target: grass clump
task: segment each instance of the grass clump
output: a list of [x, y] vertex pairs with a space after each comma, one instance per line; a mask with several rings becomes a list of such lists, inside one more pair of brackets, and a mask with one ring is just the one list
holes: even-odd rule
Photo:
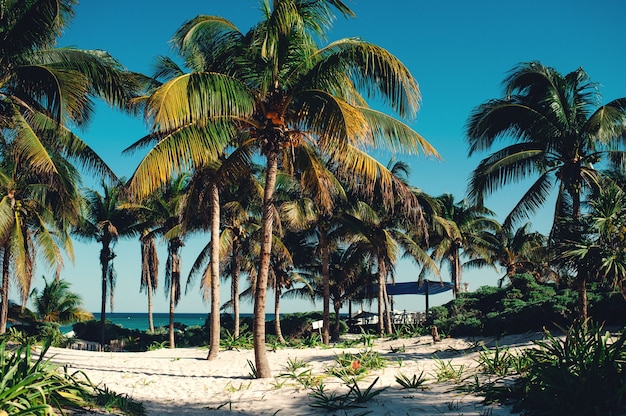
[[424, 374], [423, 370], [419, 375], [415, 374], [411, 377], [409, 377], [401, 372], [395, 377], [396, 382], [404, 389], [411, 389], [415, 390], [418, 389], [425, 390], [426, 388], [424, 385], [425, 382], [429, 380], [427, 378]]
[[343, 409], [363, 407], [362, 404], [366, 403], [384, 391], [387, 387], [375, 390], [374, 385], [378, 382], [379, 378], [376, 378], [369, 386], [362, 390], [355, 379], [351, 380], [347, 385], [349, 389], [347, 393], [340, 394], [336, 392], [326, 392], [324, 384], [320, 384], [314, 387], [311, 396], [313, 403], [309, 406], [330, 411], [341, 410]]
[[335, 357], [335, 360], [337, 365], [329, 370], [330, 374], [341, 379], [346, 382], [353, 378], [359, 379], [363, 377], [371, 370], [384, 368], [388, 362], [385, 358], [381, 357], [379, 353], [370, 348], [369, 348], [356, 353], [343, 353]]

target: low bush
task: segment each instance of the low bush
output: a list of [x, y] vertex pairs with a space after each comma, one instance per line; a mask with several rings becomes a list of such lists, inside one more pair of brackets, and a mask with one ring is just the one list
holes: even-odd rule
[[513, 388], [503, 388], [499, 390], [499, 400], [515, 399], [524, 414], [555, 416], [576, 415], [585, 416], [625, 414], [626, 408], [626, 331], [618, 337], [604, 331], [603, 326], [592, 322], [576, 322], [566, 332], [565, 337], [556, 337], [546, 332], [546, 340], [534, 341], [538, 348], [531, 348], [524, 352], [526, 363], [524, 371]]
[[[570, 289], [559, 289], [553, 284], [538, 283], [532, 275], [524, 274], [513, 277], [511, 285], [503, 288], [483, 287], [474, 292], [459, 294], [458, 298], [443, 306], [431, 308], [426, 326], [436, 325], [440, 332], [454, 336], [500, 335], [536, 331], [540, 331], [544, 328], [555, 328], [555, 324], [564, 327], [570, 325], [577, 317], [577, 292]], [[626, 324], [626, 303], [619, 293], [598, 284], [591, 284], [588, 291], [589, 313], [595, 320], [612, 324]]]

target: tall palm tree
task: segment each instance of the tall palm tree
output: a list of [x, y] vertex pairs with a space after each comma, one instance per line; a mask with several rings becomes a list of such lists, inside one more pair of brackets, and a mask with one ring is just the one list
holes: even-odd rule
[[[474, 203], [481, 203], [485, 196], [505, 185], [533, 176], [537, 178], [515, 206], [503, 224], [506, 229], [536, 211], [542, 205], [553, 188], [557, 188], [557, 201], [551, 239], [576, 240], [580, 234], [581, 197], [598, 184], [600, 174], [593, 166], [604, 159], [623, 166], [624, 152], [619, 148], [626, 126], [626, 98], [617, 99], [598, 107], [601, 99], [597, 86], [581, 68], [563, 76], [553, 68], [534, 62], [519, 64], [504, 81], [505, 98], [491, 100], [475, 108], [468, 121], [469, 154], [491, 149], [499, 138], [509, 138], [512, 143], [486, 157], [473, 172], [470, 182], [469, 196]], [[577, 281], [581, 317], [586, 318], [586, 288], [587, 276], [580, 272]], [[559, 218], [572, 218], [570, 229], [560, 226]]]
[[159, 195], [158, 191], [143, 200], [141, 204], [123, 204], [121, 208], [125, 208], [134, 210], [138, 220], [139, 237], [141, 256], [140, 287], [140, 292], [145, 290], [148, 298], [148, 327], [150, 332], [154, 332], [153, 307], [153, 296], [158, 288], [158, 269], [159, 263], [155, 229], [160, 225]]
[[[66, 163], [68, 159], [97, 173], [114, 177], [113, 173], [91, 149], [70, 130], [68, 126], [79, 126], [88, 121], [93, 109], [93, 97], [102, 97], [111, 105], [123, 107], [137, 87], [139, 78], [136, 74], [130, 74], [115, 60], [104, 51], [87, 51], [70, 48], [55, 48], [56, 39], [73, 16], [74, 0], [28, 0], [3, 2], [0, 19], [0, 125], [2, 142], [11, 143], [13, 159], [20, 171], [38, 175], [44, 184], [52, 183], [64, 184], [62, 177], [69, 167]], [[16, 251], [9, 249], [6, 238], [2, 238], [3, 252], [3, 271], [9, 274], [11, 257]], [[7, 215], [1, 220], [6, 221], [0, 228], [7, 231], [19, 223]], [[14, 201], [15, 190], [9, 190], [7, 201]], [[71, 194], [73, 185], [68, 182], [65, 194]], [[20, 260], [22, 272], [28, 263]], [[8, 291], [8, 283], [2, 287], [2, 293]]]
[[[483, 265], [490, 262], [493, 245], [493, 236], [501, 227], [493, 217], [493, 213], [485, 207], [474, 205], [469, 205], [465, 199], [459, 203], [454, 203], [454, 197], [450, 194], [445, 194], [434, 199], [440, 207], [432, 218], [433, 226], [430, 235], [432, 247], [432, 258], [441, 264], [445, 263], [449, 265], [454, 296], [462, 291], [462, 271], [464, 266], [477, 265]], [[467, 258], [467, 263], [463, 264], [463, 257]]]
[[105, 345], [105, 327], [107, 298], [109, 298], [111, 311], [113, 309], [116, 274], [113, 261], [115, 257], [114, 247], [119, 238], [136, 236], [140, 231], [135, 213], [130, 209], [123, 207], [124, 202], [123, 193], [124, 188], [122, 184], [110, 186], [102, 181], [102, 193], [92, 189], [85, 190], [86, 205], [84, 217], [74, 233], [80, 238], [98, 241], [101, 245], [99, 258], [101, 269], [101, 313], [100, 317], [101, 337], [101, 345]]
[[158, 255], [154, 233], [149, 229], [143, 229], [140, 236], [141, 256], [141, 270], [140, 291], [145, 289], [148, 299], [148, 323], [150, 332], [154, 332], [153, 307], [153, 296], [158, 288], [158, 266], [159, 264]]
[[22, 162], [16, 157], [14, 143], [1, 142], [0, 147], [0, 248], [2, 255], [2, 282], [0, 288], [0, 334], [5, 332], [8, 313], [8, 295], [11, 272], [19, 288], [24, 306], [29, 295], [35, 265], [38, 259], [42, 261], [58, 275], [63, 265], [63, 250], [73, 260], [73, 252], [69, 232], [70, 226], [78, 221], [79, 211], [78, 173], [68, 162], [58, 155], [54, 155], [55, 163], [59, 169], [53, 174], [38, 172], [29, 165]]
[[[197, 169], [191, 181], [189, 202], [188, 207], [192, 207], [188, 214], [184, 215], [188, 226], [204, 228], [208, 225], [211, 233], [211, 239], [208, 246], [202, 252], [194, 264], [191, 274], [195, 273], [208, 256], [208, 265], [203, 275], [207, 278], [202, 281], [201, 285], [206, 300], [207, 292], [210, 292], [211, 308], [209, 330], [209, 351], [207, 359], [212, 360], [217, 358], [220, 346], [220, 277], [221, 241], [220, 228], [221, 212], [220, 193], [238, 179], [244, 182], [251, 178], [251, 149], [247, 146], [241, 146], [229, 155], [222, 155], [217, 161], [205, 165]], [[203, 211], [209, 212], [208, 218], [197, 214], [198, 207]]]
[[216, 72], [197, 72], [176, 78], [161, 87], [145, 101], [153, 135], [163, 137], [133, 175], [137, 188], [151, 186], [186, 164], [201, 164], [228, 144], [238, 131], [254, 143], [266, 160], [262, 224], [262, 247], [254, 305], [254, 322], [255, 364], [259, 378], [271, 377], [265, 349], [265, 309], [274, 219], [273, 198], [279, 164], [290, 155], [293, 147], [308, 141], [329, 160], [341, 167], [345, 179], [371, 186], [379, 173], [378, 166], [356, 146], [387, 145], [399, 151], [435, 153], [431, 146], [408, 126], [385, 114], [368, 108], [360, 91], [376, 95], [402, 117], [414, 117], [420, 98], [417, 83], [404, 65], [386, 50], [358, 39], [344, 39], [319, 48], [315, 41], [333, 21], [333, 7], [347, 17], [354, 14], [341, 0], [305, 1], [301, 0], [279, 0], [261, 3], [263, 19], [243, 35], [231, 22], [216, 16], [199, 16], [184, 24], [174, 37], [174, 44], [184, 56], [198, 56], [198, 50], [205, 55], [202, 68]]
[[190, 175], [182, 174], [172, 180], [155, 199], [155, 212], [159, 220], [159, 224], [154, 233], [162, 236], [167, 243], [167, 257], [165, 271], [165, 293], [169, 301], [169, 321], [168, 332], [170, 348], [175, 348], [175, 334], [174, 323], [175, 309], [180, 299], [181, 293], [181, 258], [180, 251], [184, 245], [185, 230], [183, 224], [183, 212], [187, 204]]

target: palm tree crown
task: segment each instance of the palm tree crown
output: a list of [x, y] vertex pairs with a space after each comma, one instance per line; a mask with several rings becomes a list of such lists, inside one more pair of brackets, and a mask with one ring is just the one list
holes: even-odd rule
[[510, 138], [514, 142], [482, 160], [472, 174], [469, 195], [474, 201], [481, 202], [483, 197], [504, 185], [535, 175], [539, 176], [509, 214], [504, 224], [507, 228], [517, 221], [536, 211], [544, 202], [552, 189], [558, 186], [558, 200], [554, 218], [570, 215], [579, 219], [581, 194], [598, 183], [599, 174], [593, 166], [604, 158], [622, 164], [625, 154], [620, 148], [620, 140], [626, 128], [626, 99], [620, 98], [600, 107], [600, 95], [597, 87], [582, 68], [563, 76], [554, 69], [534, 62], [520, 64], [505, 80], [505, 97], [488, 101], [474, 109], [468, 121], [469, 154], [491, 149], [499, 138]]

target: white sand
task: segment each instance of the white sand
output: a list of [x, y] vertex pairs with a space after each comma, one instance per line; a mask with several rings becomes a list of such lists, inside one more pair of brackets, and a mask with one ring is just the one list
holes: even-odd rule
[[[482, 398], [456, 390], [453, 381], [437, 383], [435, 375], [438, 363], [437, 357], [457, 369], [463, 366], [464, 377], [470, 377], [477, 365], [479, 344], [494, 345], [495, 339], [446, 339], [434, 345], [430, 337], [393, 340], [376, 340], [372, 348], [388, 360], [385, 369], [370, 372], [367, 377], [358, 383], [363, 391], [378, 377], [374, 390], [387, 387], [381, 394], [364, 404], [364, 408], [339, 410], [329, 412], [309, 406], [315, 402], [310, 396], [312, 390], [305, 388], [295, 380], [280, 376], [285, 370], [289, 359], [308, 362], [313, 375], [321, 376], [327, 392], [345, 393], [347, 389], [343, 381], [327, 374], [327, 369], [337, 366], [335, 358], [344, 352], [359, 353], [366, 348], [361, 344], [354, 348], [331, 348], [283, 349], [267, 353], [274, 378], [266, 379], [251, 379], [247, 360], [254, 361], [253, 351], [221, 351], [216, 361], [206, 361], [207, 350], [194, 348], [168, 349], [137, 353], [127, 352], [98, 352], [53, 348], [48, 353], [53, 362], [69, 365], [70, 370], [82, 370], [93, 383], [130, 396], [144, 404], [149, 415], [321, 415], [429, 415], [509, 415], [512, 409], [502, 406], [486, 406], [482, 404]], [[402, 389], [394, 378], [401, 372], [410, 377], [423, 371], [428, 380], [426, 390]], [[531, 345], [532, 334], [501, 338], [497, 344], [523, 348]], [[404, 348], [404, 352], [391, 352], [391, 347]]]

